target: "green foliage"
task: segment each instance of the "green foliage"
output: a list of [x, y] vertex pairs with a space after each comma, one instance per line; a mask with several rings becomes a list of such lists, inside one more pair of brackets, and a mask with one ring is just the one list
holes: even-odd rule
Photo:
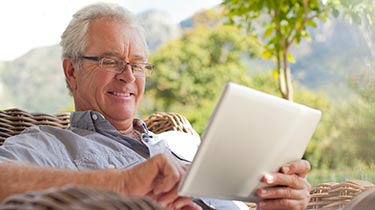
[[[276, 62], [276, 66], [275, 70], [276, 74], [279, 79], [279, 88], [283, 98], [293, 100], [293, 90], [290, 72], [288, 62], [295, 63], [295, 58], [289, 52], [290, 47], [294, 44], [299, 44], [302, 39], [306, 38], [310, 38], [307, 27], [317, 27], [317, 20], [326, 18], [327, 13], [325, 8], [319, 0], [280, 0], [276, 1], [272, 0], [257, 0], [244, 2], [236, 0], [225, 0], [222, 4], [226, 9], [226, 14], [229, 19], [229, 23], [246, 29], [253, 34], [258, 34], [259, 39], [263, 41], [265, 50], [261, 56], [265, 59], [273, 58]], [[261, 25], [262, 29], [254, 25], [255, 22]], [[260, 36], [257, 32], [261, 31]]]
[[375, 121], [375, 109], [374, 105], [375, 99], [375, 83], [374, 74], [370, 71], [352, 78], [351, 83], [352, 89], [357, 92], [358, 97], [348, 97], [346, 102], [341, 102], [333, 106], [324, 113], [324, 117], [320, 125], [324, 130], [322, 130], [318, 127], [317, 133], [318, 137], [318, 141], [310, 145], [307, 155], [314, 168], [321, 170], [342, 170], [355, 167], [356, 168], [374, 165], [375, 155], [373, 151], [375, 147], [375, 130], [373, 129]]
[[375, 5], [373, 0], [328, 0], [327, 3], [327, 7], [329, 7], [332, 11], [333, 16], [335, 17], [339, 17], [341, 13], [343, 18], [347, 18], [351, 23], [354, 23], [360, 25], [364, 23], [373, 26], [375, 23]]
[[350, 180], [365, 180], [370, 182], [375, 183], [375, 165], [368, 165], [370, 166], [362, 165], [356, 165], [355, 169], [354, 171], [352, 167], [345, 167], [338, 170], [339, 169], [318, 169], [313, 167], [312, 171], [309, 173], [308, 180], [312, 186], [315, 186], [322, 183], [333, 182], [337, 182], [337, 183]]
[[155, 73], [147, 82], [147, 88], [145, 97], [145, 101], [153, 101], [153, 105], [149, 104], [144, 107], [142, 113], [148, 113], [158, 111], [170, 111], [179, 112], [185, 115], [190, 121], [198, 132], [202, 132], [214, 106], [214, 105], [227, 81], [232, 81], [244, 84], [249, 84], [248, 70], [241, 60], [246, 57], [259, 53], [259, 46], [253, 38], [245, 36], [238, 28], [230, 26], [221, 26], [213, 28], [203, 27], [198, 27], [193, 30], [186, 31], [181, 39], [172, 41], [159, 49], [155, 54], [151, 55], [150, 62], [154, 63], [156, 67]]

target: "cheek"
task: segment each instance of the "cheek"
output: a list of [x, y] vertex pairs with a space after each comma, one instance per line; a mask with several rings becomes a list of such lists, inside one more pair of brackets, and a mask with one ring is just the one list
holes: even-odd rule
[[106, 84], [108, 84], [111, 79], [108, 75], [104, 74], [101, 74], [101, 72], [90, 72], [84, 75], [81, 75], [81, 79], [79, 85], [82, 93], [83, 92], [88, 93], [91, 97], [95, 95], [97, 95], [96, 92], [104, 88]]

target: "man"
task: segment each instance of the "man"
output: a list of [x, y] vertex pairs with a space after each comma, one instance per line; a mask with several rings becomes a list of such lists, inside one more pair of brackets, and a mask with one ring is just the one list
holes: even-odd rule
[[[143, 97], [147, 73], [152, 70], [152, 65], [147, 64], [147, 48], [142, 30], [131, 14], [119, 6], [101, 3], [85, 7], [76, 13], [62, 36], [61, 44], [63, 51], [63, 67], [67, 83], [73, 97], [76, 111], [71, 114], [71, 126], [68, 130], [45, 126], [33, 127], [21, 134], [7, 139], [0, 149], [0, 199], [16, 193], [41, 190], [73, 184], [103, 188], [126, 195], [149, 196], [167, 209], [194, 209], [208, 208], [205, 203], [220, 209], [237, 209], [233, 202], [214, 200], [193, 201], [192, 198], [177, 196], [177, 187], [187, 167], [186, 164], [174, 157], [164, 142], [153, 138], [143, 123], [134, 117]], [[305, 179], [310, 167], [307, 161], [297, 161], [281, 167], [280, 173], [269, 174], [263, 177], [264, 182], [276, 187], [258, 190], [258, 194], [261, 200], [258, 204], [261, 209], [304, 209], [309, 201], [310, 186]]]

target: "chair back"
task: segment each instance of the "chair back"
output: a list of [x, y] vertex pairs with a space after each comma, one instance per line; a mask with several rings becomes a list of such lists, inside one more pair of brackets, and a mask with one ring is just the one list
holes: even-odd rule
[[16, 135], [22, 132], [26, 128], [35, 125], [48, 125], [62, 128], [66, 128], [69, 126], [70, 118], [70, 113], [66, 113], [55, 115], [51, 115], [43, 113], [30, 113], [20, 109], [14, 108], [0, 111], [0, 145], [2, 145], [5, 139], [12, 136]]
[[[2, 145], [5, 139], [12, 136], [16, 135], [20, 133], [26, 128], [35, 125], [47, 125], [61, 128], [65, 128], [69, 127], [70, 123], [70, 113], [65, 113], [54, 115], [47, 114], [43, 113], [32, 113], [16, 108], [12, 108], [14, 109], [0, 110], [0, 145]], [[151, 115], [145, 120], [146, 124], [150, 131], [157, 134], [162, 132], [174, 130], [175, 131], [180, 131], [191, 134], [195, 134], [196, 133], [187, 119], [183, 116], [177, 113], [167, 112], [158, 112]]]

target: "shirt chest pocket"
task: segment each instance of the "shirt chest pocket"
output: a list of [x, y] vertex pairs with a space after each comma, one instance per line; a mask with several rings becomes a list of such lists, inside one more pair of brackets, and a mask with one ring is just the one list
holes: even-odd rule
[[73, 162], [79, 170], [96, 169], [122, 169], [131, 167], [144, 161], [145, 159], [133, 151], [131, 150], [124, 150], [122, 151], [112, 152], [106, 151], [108, 152], [99, 152], [93, 153], [88, 152], [80, 154]]

